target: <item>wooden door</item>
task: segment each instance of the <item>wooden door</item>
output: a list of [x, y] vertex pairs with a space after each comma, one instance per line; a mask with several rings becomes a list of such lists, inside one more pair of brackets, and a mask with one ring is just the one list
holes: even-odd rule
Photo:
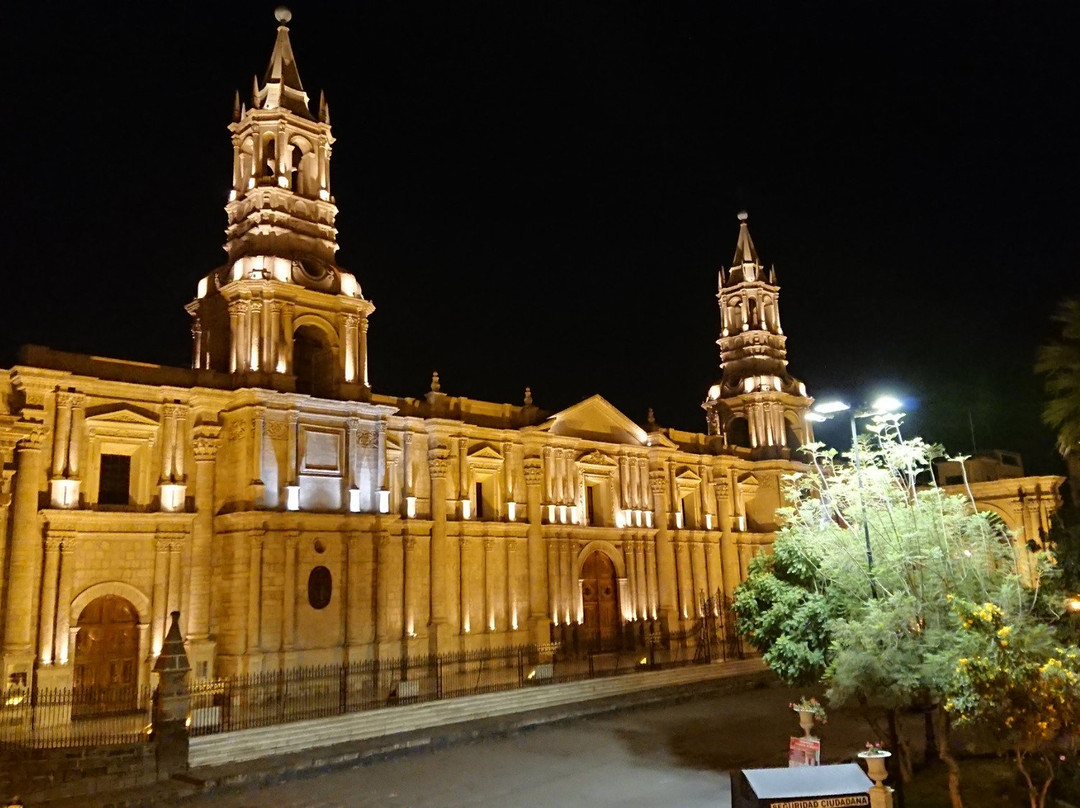
[[107, 595], [96, 599], [86, 606], [79, 617], [74, 659], [75, 700], [72, 708], [73, 717], [121, 712], [133, 709], [137, 707], [138, 661], [138, 618], [136, 610], [130, 602], [118, 596]]
[[585, 650], [613, 650], [619, 648], [621, 637], [621, 625], [618, 600], [618, 584], [614, 563], [602, 552], [594, 552], [584, 562], [581, 573], [581, 581], [583, 608], [582, 642]]

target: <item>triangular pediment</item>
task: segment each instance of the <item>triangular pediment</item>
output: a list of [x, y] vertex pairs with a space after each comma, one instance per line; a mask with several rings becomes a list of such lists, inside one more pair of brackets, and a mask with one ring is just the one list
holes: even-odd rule
[[610, 443], [637, 446], [647, 446], [648, 435], [643, 429], [599, 395], [595, 395], [552, 416], [538, 428], [554, 435], [583, 438]]
[[130, 424], [155, 427], [159, 425], [158, 419], [148, 412], [134, 408], [129, 405], [113, 406], [89, 411], [86, 417], [86, 421], [98, 424]]
[[676, 478], [681, 481], [697, 483], [701, 483], [701, 477], [696, 473], [686, 466], [683, 470], [677, 473]]
[[491, 446], [487, 444], [482, 444], [477, 447], [470, 450], [468, 454], [470, 459], [476, 459], [498, 461], [503, 460], [502, 455]]
[[585, 452], [577, 458], [577, 462], [581, 464], [596, 466], [613, 466], [617, 465], [616, 461], [608, 455], [598, 451], [593, 450]]

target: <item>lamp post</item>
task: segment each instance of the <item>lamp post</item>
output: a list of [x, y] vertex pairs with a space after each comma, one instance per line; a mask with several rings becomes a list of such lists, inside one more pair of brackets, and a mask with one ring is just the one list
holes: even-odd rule
[[873, 572], [873, 556], [862, 480], [860, 450], [857, 436], [856, 419], [898, 411], [903, 404], [893, 396], [879, 396], [870, 406], [856, 410], [846, 403], [838, 400], [824, 401], [814, 406], [808, 417], [814, 421], [824, 421], [841, 412], [848, 412], [853, 450], [853, 460], [855, 467], [868, 569], [871, 597], [877, 599], [877, 592]]

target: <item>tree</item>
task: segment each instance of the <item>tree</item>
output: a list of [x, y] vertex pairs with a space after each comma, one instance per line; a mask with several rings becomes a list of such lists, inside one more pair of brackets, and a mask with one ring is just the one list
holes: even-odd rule
[[[766, 662], [789, 683], [820, 679], [827, 684], [830, 702], [836, 706], [852, 703], [885, 711], [893, 728], [897, 711], [918, 705], [933, 711], [940, 754], [948, 767], [953, 806], [961, 806], [959, 770], [949, 751], [947, 719], [938, 706], [949, 697], [957, 635], [962, 629], [952, 598], [994, 603], [1011, 615], [1030, 615], [1041, 608], [1038, 591], [1024, 589], [1014, 546], [999, 519], [975, 511], [967, 498], [947, 495], [934, 485], [916, 486], [916, 481], [941, 451], [917, 439], [902, 441], [897, 420], [877, 421], [875, 438], [863, 440], [861, 467], [836, 462], [835, 453], [811, 445], [812, 472], [794, 475], [787, 480], [788, 507], [771, 556], [756, 558], [734, 598], [740, 628], [762, 652]], [[903, 774], [910, 774], [911, 764], [906, 748], [892, 732]], [[872, 562], [868, 559], [864, 522], [868, 530]]]
[[1052, 319], [1060, 326], [1060, 337], [1041, 347], [1037, 355], [1035, 372], [1045, 376], [1044, 383], [1047, 399], [1043, 412], [1043, 420], [1057, 431], [1058, 448], [1063, 457], [1080, 448], [1080, 301], [1073, 299], [1064, 302]]
[[1044, 808], [1051, 785], [1060, 770], [1076, 765], [1080, 719], [1080, 651], [1075, 647], [1060, 647], [1047, 625], [1009, 621], [1001, 608], [992, 603], [979, 604], [958, 600], [953, 603], [962, 625], [960, 644], [963, 655], [955, 661], [946, 710], [955, 717], [958, 726], [970, 726], [981, 731], [981, 736], [1012, 757], [1027, 786], [1030, 808]]

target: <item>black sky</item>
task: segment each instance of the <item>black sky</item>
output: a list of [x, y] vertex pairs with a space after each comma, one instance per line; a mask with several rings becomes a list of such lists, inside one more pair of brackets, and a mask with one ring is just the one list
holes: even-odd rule
[[[371, 380], [382, 393], [421, 395], [436, 368], [446, 393], [517, 402], [529, 384], [540, 407], [558, 409], [597, 391], [638, 421], [652, 405], [660, 423], [701, 430], [700, 401], [717, 375], [716, 268], [731, 259], [743, 206], [763, 260], [776, 264], [792, 369], [816, 397], [869, 397], [887, 388], [907, 397], [910, 431], [970, 452], [972, 423], [978, 447], [1019, 449], [1033, 472], [1055, 471], [1051, 434], [1039, 424], [1041, 385], [1031, 371], [1034, 351], [1051, 333], [1049, 317], [1062, 297], [1078, 293], [1077, 92], [1080, 9], [1075, 2], [861, 3], [428, 2], [384, 1], [351, 3], [293, 2], [291, 31], [301, 76], [311, 97], [326, 88], [336, 138], [331, 177], [339, 212], [340, 259], [378, 307], [370, 331]], [[183, 366], [189, 362], [188, 302], [200, 277], [219, 264], [232, 156], [227, 130], [235, 88], [248, 98], [252, 74], [264, 72], [274, 38], [273, 3], [78, 4], [38, 2], [6, 9], [0, 60], [5, 86], [0, 367], [25, 343]], [[819, 434], [842, 442], [844, 430], [828, 425]]]

